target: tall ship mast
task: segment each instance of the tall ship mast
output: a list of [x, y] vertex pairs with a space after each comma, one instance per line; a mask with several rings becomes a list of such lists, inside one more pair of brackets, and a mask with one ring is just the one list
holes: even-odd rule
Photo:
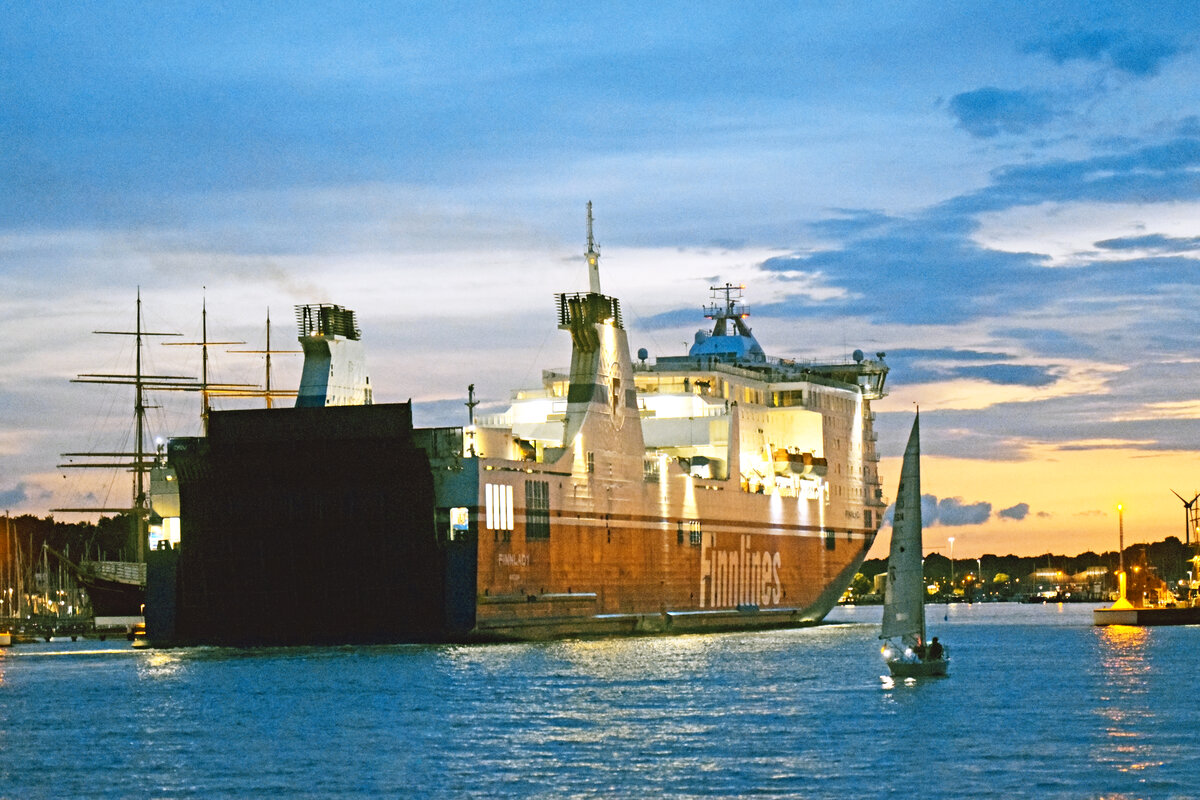
[[[352, 314], [310, 306], [297, 311], [302, 334], [326, 339], [305, 344], [305, 366], [296, 408], [213, 412], [207, 437], [171, 439], [168, 456], [180, 475], [181, 548], [152, 555], [151, 583], [161, 603], [147, 605], [151, 641], [180, 644], [297, 644], [338, 642], [520, 640], [570, 636], [727, 630], [806, 625], [821, 620], [847, 587], [874, 540], [886, 506], [880, 482], [872, 402], [883, 396], [888, 369], [882, 353], [829, 362], [768, 357], [753, 335], [740, 285], [716, 285], [704, 314], [710, 321], [685, 354], [632, 358], [619, 300], [601, 289], [600, 256], [588, 203], [585, 291], [554, 295], [555, 320], [573, 346], [569, 369], [544, 371], [540, 385], [516, 390], [504, 414], [476, 415], [474, 385], [468, 391], [468, 424], [461, 427], [415, 428], [410, 403], [373, 403], [361, 361], [359, 330]], [[361, 404], [336, 407], [347, 396]]]
[[51, 509], [63, 513], [100, 514], [112, 513], [127, 515], [131, 522], [131, 542], [124, 558], [86, 557], [77, 564], [59, 554], [60, 561], [87, 590], [98, 628], [131, 626], [133, 619], [141, 616], [145, 600], [147, 551], [155, 540], [171, 536], [170, 525], [163, 522], [178, 515], [173, 473], [165, 466], [161, 449], [149, 447], [150, 437], [147, 419], [148, 393], [164, 391], [198, 392], [201, 396], [201, 420], [206, 428], [212, 394], [244, 391], [251, 387], [241, 384], [211, 383], [208, 376], [208, 347], [241, 344], [208, 340], [206, 300], [202, 305], [202, 336], [199, 342], [164, 342], [172, 345], [195, 346], [201, 348], [202, 376], [199, 381], [189, 376], [148, 374], [144, 370], [144, 347], [149, 338], [181, 336], [175, 332], [152, 331], [145, 329], [139, 288], [133, 331], [94, 331], [102, 335], [131, 336], [134, 340], [134, 368], [132, 373], [84, 373], [71, 382], [133, 386], [133, 450], [126, 452], [77, 452], [61, 454], [70, 460], [57, 466], [64, 469], [94, 469], [128, 471], [133, 475], [130, 506], [95, 506]]
[[[146, 394], [148, 390], [175, 390], [198, 391], [200, 387], [193, 378], [175, 375], [151, 375], [143, 372], [143, 346], [147, 338], [177, 336], [178, 333], [146, 330], [143, 325], [142, 302], [139, 289], [136, 302], [135, 326], [133, 331], [94, 331], [101, 335], [130, 336], [134, 338], [134, 370], [132, 374], [93, 373], [81, 374], [71, 382], [133, 386], [133, 451], [63, 453], [63, 458], [73, 459], [57, 466], [64, 469], [80, 468], [131, 471], [133, 478], [130, 506], [106, 507], [98, 506], [51, 509], [62, 513], [113, 513], [129, 515], [132, 527], [130, 551], [124, 560], [99, 559], [74, 566], [77, 578], [88, 591], [98, 624], [126, 625], [130, 619], [141, 615], [145, 589], [145, 560], [147, 545], [147, 527], [151, 512], [148, 491], [148, 475], [155, 463], [153, 451], [147, 451]], [[123, 459], [116, 461], [96, 459]]]

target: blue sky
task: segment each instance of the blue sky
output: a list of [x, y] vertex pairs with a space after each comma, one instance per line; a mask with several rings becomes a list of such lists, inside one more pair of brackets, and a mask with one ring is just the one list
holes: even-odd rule
[[[269, 307], [276, 344], [292, 339], [291, 305], [337, 301], [359, 312], [378, 400], [414, 400], [423, 424], [462, 423], [465, 385], [475, 383], [487, 408], [568, 358], [550, 308], [552, 292], [582, 287], [583, 206], [595, 202], [606, 290], [622, 298], [633, 346], [671, 355], [692, 338], [710, 281], [745, 282], [755, 330], [769, 354], [800, 357], [839, 357], [856, 348], [889, 353], [892, 395], [878, 407], [889, 494], [915, 402], [921, 402], [932, 546], [954, 534], [961, 554], [1110, 549], [1120, 501], [1132, 540], [1180, 533], [1178, 492], [1199, 489], [1200, 405], [1195, 322], [1200, 234], [1200, 10], [1193, 3], [581, 4], [555, 3], [168, 4], [57, 2], [7, 6], [0, 32], [0, 273], [4, 347], [0, 349], [0, 502], [14, 512], [38, 513], [124, 490], [63, 480], [58, 452], [111, 448], [129, 399], [68, 381], [75, 373], [127, 369], [126, 343], [90, 331], [132, 326], [134, 297], [140, 286], [150, 327], [198, 337], [200, 302], [208, 301], [210, 335], [261, 347]], [[167, 397], [156, 415], [164, 435], [195, 432], [195, 398]], [[217, 380], [254, 381], [262, 367], [251, 356], [213, 355]], [[151, 360], [177, 375], [199, 371], [194, 351], [156, 346]], [[296, 382], [299, 360], [279, 357], [279, 380]]]

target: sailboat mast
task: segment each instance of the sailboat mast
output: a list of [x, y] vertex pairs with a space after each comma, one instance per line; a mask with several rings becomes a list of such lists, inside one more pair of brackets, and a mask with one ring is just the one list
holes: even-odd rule
[[206, 296], [202, 300], [202, 340], [201, 344], [202, 356], [201, 385], [202, 409], [202, 424], [203, 432], [207, 437], [210, 405], [208, 382], [208, 352]]
[[5, 509], [5, 516], [6, 527], [5, 536], [6, 563], [5, 568], [5, 608], [7, 616], [11, 618], [15, 616], [13, 606], [15, 587], [15, 560], [9, 511]]
[[144, 384], [142, 376], [142, 305], [139, 286], [137, 294], [137, 314], [135, 334], [135, 435], [134, 469], [135, 473], [135, 489], [134, 508], [137, 543], [137, 561], [145, 562], [147, 516], [146, 507], [144, 452], [145, 409], [144, 398]]
[[271, 390], [271, 344], [270, 339], [271, 325], [268, 307], [266, 322], [265, 374], [265, 393], [266, 407], [269, 409], [273, 408], [273, 400]]

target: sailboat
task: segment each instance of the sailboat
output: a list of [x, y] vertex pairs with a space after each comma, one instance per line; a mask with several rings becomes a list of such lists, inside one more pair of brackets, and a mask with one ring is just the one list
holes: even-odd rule
[[883, 619], [880, 638], [885, 640], [882, 652], [893, 677], [918, 677], [946, 675], [949, 660], [936, 637], [927, 645], [924, 606], [925, 587], [923, 574], [919, 424], [918, 412], [905, 450], [898, 492], [893, 517], [893, 528], [888, 561]]

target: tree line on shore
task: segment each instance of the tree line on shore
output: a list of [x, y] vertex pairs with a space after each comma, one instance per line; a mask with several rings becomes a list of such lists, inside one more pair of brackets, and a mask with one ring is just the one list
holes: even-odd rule
[[51, 514], [43, 518], [27, 514], [19, 516], [6, 517], [6, 529], [0, 532], [0, 564], [19, 563], [29, 565], [40, 559], [44, 545], [76, 562], [88, 558], [100, 558], [112, 560], [133, 560], [137, 554], [132, 514], [120, 514], [109, 517], [101, 517], [97, 522], [80, 522], [68, 523], [55, 520]]
[[[924, 558], [924, 573], [926, 580], [949, 588], [951, 593], [957, 588], [991, 591], [1002, 596], [1013, 596], [1021, 592], [1021, 581], [1028, 587], [1028, 577], [1037, 574], [1061, 573], [1066, 577], [1078, 575], [1094, 568], [1104, 568], [1110, 576], [1120, 568], [1121, 554], [1113, 550], [1100, 553], [1089, 551], [1073, 556], [1066, 556], [1047, 553], [1032, 557], [986, 554], [978, 558], [955, 558], [952, 566], [949, 558], [939, 553], [932, 553]], [[1192, 559], [1196, 554], [1196, 546], [1183, 543], [1177, 536], [1169, 536], [1160, 542], [1131, 544], [1123, 550], [1125, 566], [1144, 563], [1161, 579], [1172, 585], [1188, 578], [1189, 571], [1195, 569]], [[855, 594], [872, 594], [876, 576], [887, 571], [887, 557], [868, 559], [864, 562], [851, 587]]]

